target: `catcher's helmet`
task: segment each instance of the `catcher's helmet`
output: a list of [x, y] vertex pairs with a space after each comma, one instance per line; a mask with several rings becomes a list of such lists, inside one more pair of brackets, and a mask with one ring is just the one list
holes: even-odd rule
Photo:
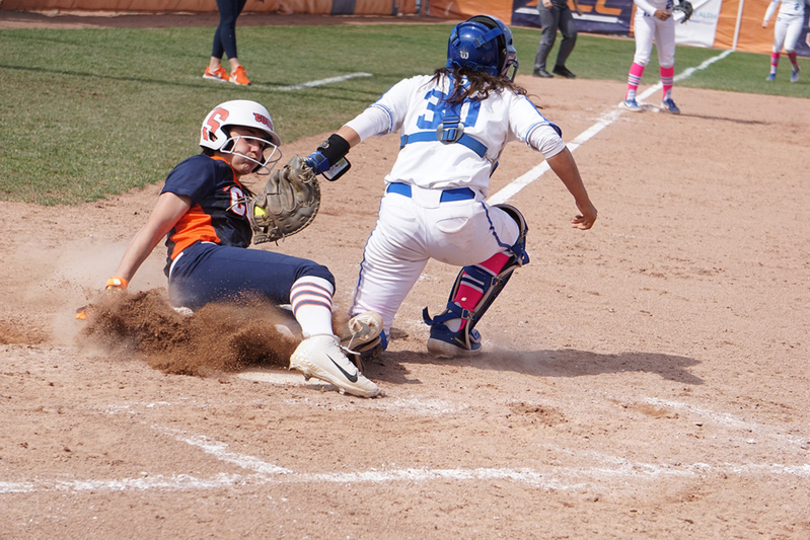
[[[511, 30], [497, 18], [485, 15], [479, 15], [470, 18], [454, 27], [448, 40], [447, 68], [452, 69], [464, 68], [474, 71], [482, 71], [494, 76], [502, 76], [513, 80], [518, 67], [517, 52], [514, 46]], [[511, 76], [507, 75], [509, 69], [514, 66]]]
[[[281, 158], [278, 147], [281, 143], [279, 136], [275, 133], [271, 116], [265, 107], [256, 102], [248, 100], [233, 100], [222, 103], [209, 112], [202, 124], [200, 146], [208, 149], [225, 153], [232, 153], [238, 138], [230, 137], [230, 127], [240, 126], [258, 129], [266, 134], [266, 138], [261, 139], [265, 144], [265, 149], [271, 149], [270, 154], [262, 162], [258, 162], [254, 172], [263, 167], [269, 173], [271, 166]], [[272, 159], [278, 151], [279, 156]], [[242, 157], [253, 160], [246, 156]]]

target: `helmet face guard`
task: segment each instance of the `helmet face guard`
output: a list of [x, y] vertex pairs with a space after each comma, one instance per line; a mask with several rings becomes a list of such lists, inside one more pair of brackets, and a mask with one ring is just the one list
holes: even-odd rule
[[[247, 100], [234, 100], [220, 104], [209, 113], [203, 122], [201, 130], [200, 146], [205, 148], [223, 153], [238, 155], [257, 164], [253, 171], [259, 174], [270, 174], [273, 165], [281, 159], [281, 152], [278, 147], [282, 142], [274, 131], [273, 122], [267, 109], [258, 103]], [[260, 161], [234, 151], [240, 139], [259, 140], [264, 146], [264, 158]], [[265, 133], [266, 138], [242, 136], [230, 137], [231, 127], [240, 126], [257, 129]]]
[[[513, 39], [511, 31], [506, 25], [496, 18], [485, 15], [477, 15], [455, 26], [451, 32], [448, 43], [447, 64], [447, 69], [456, 69], [463, 68], [473, 71], [482, 71], [491, 75], [503, 77], [513, 81], [518, 67], [517, 52], [513, 44]], [[512, 74], [507, 74], [512, 67]]]

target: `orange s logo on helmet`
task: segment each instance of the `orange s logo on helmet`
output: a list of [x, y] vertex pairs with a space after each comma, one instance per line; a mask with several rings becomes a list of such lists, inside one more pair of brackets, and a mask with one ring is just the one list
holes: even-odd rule
[[224, 108], [217, 108], [209, 115], [202, 130], [202, 138], [207, 141], [212, 140], [212, 134], [220, 128], [221, 122], [227, 119], [230, 113]]
[[254, 112], [254, 119], [258, 122], [265, 125], [272, 131], [273, 131], [273, 125], [269, 118], [261, 114], [257, 113]]

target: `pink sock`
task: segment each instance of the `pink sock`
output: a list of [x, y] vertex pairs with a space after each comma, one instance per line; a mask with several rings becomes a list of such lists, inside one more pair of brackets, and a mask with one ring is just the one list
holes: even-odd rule
[[637, 89], [640, 84], [645, 67], [634, 62], [631, 66], [628, 77], [628, 87], [625, 99], [635, 99]]
[[792, 65], [793, 65], [794, 71], [798, 68], [797, 57], [797, 55], [795, 51], [790, 51], [792, 52], [787, 53], [787, 55]]
[[780, 53], [776, 52], [774, 52], [771, 56], [771, 60], [770, 65], [771, 69], [771, 73], [776, 73], [777, 68], [779, 63]]
[[663, 98], [664, 100], [669, 99], [671, 95], [671, 90], [673, 85], [674, 69], [674, 65], [667, 68], [661, 67], [660, 70], [661, 84], [662, 82]]
[[[476, 284], [470, 280], [465, 281], [463, 277], [453, 301], [463, 309], [468, 310], [473, 310], [478, 304], [483, 296], [483, 290], [476, 286]], [[489, 259], [477, 265], [480, 269], [493, 276], [498, 275], [508, 261], [510, 257], [507, 253], [501, 252], [496, 254]], [[461, 319], [459, 329], [463, 328], [467, 320]]]

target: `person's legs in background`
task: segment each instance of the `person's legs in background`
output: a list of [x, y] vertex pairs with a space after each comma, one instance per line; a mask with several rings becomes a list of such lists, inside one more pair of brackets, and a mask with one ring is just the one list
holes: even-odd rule
[[576, 43], [577, 37], [577, 31], [576, 24], [570, 9], [566, 7], [562, 9], [559, 15], [558, 25], [562, 38], [553, 73], [568, 78], [575, 78], [575, 74], [568, 70], [565, 64]]
[[554, 45], [558, 28], [559, 13], [559, 9], [555, 7], [547, 8], [542, 5], [542, 0], [540, 0], [538, 7], [538, 11], [541, 21], [542, 31], [539, 45], [534, 64], [533, 76], [548, 78], [554, 77], [546, 70], [546, 63], [548, 55]]
[[[251, 85], [243, 67], [238, 60], [236, 37], [236, 22], [247, 0], [217, 0], [217, 5], [220, 16], [220, 22], [215, 32], [209, 67], [205, 70], [204, 78], [228, 81], [241, 85]], [[231, 73], [229, 78], [220, 64], [224, 54], [227, 55]]]

